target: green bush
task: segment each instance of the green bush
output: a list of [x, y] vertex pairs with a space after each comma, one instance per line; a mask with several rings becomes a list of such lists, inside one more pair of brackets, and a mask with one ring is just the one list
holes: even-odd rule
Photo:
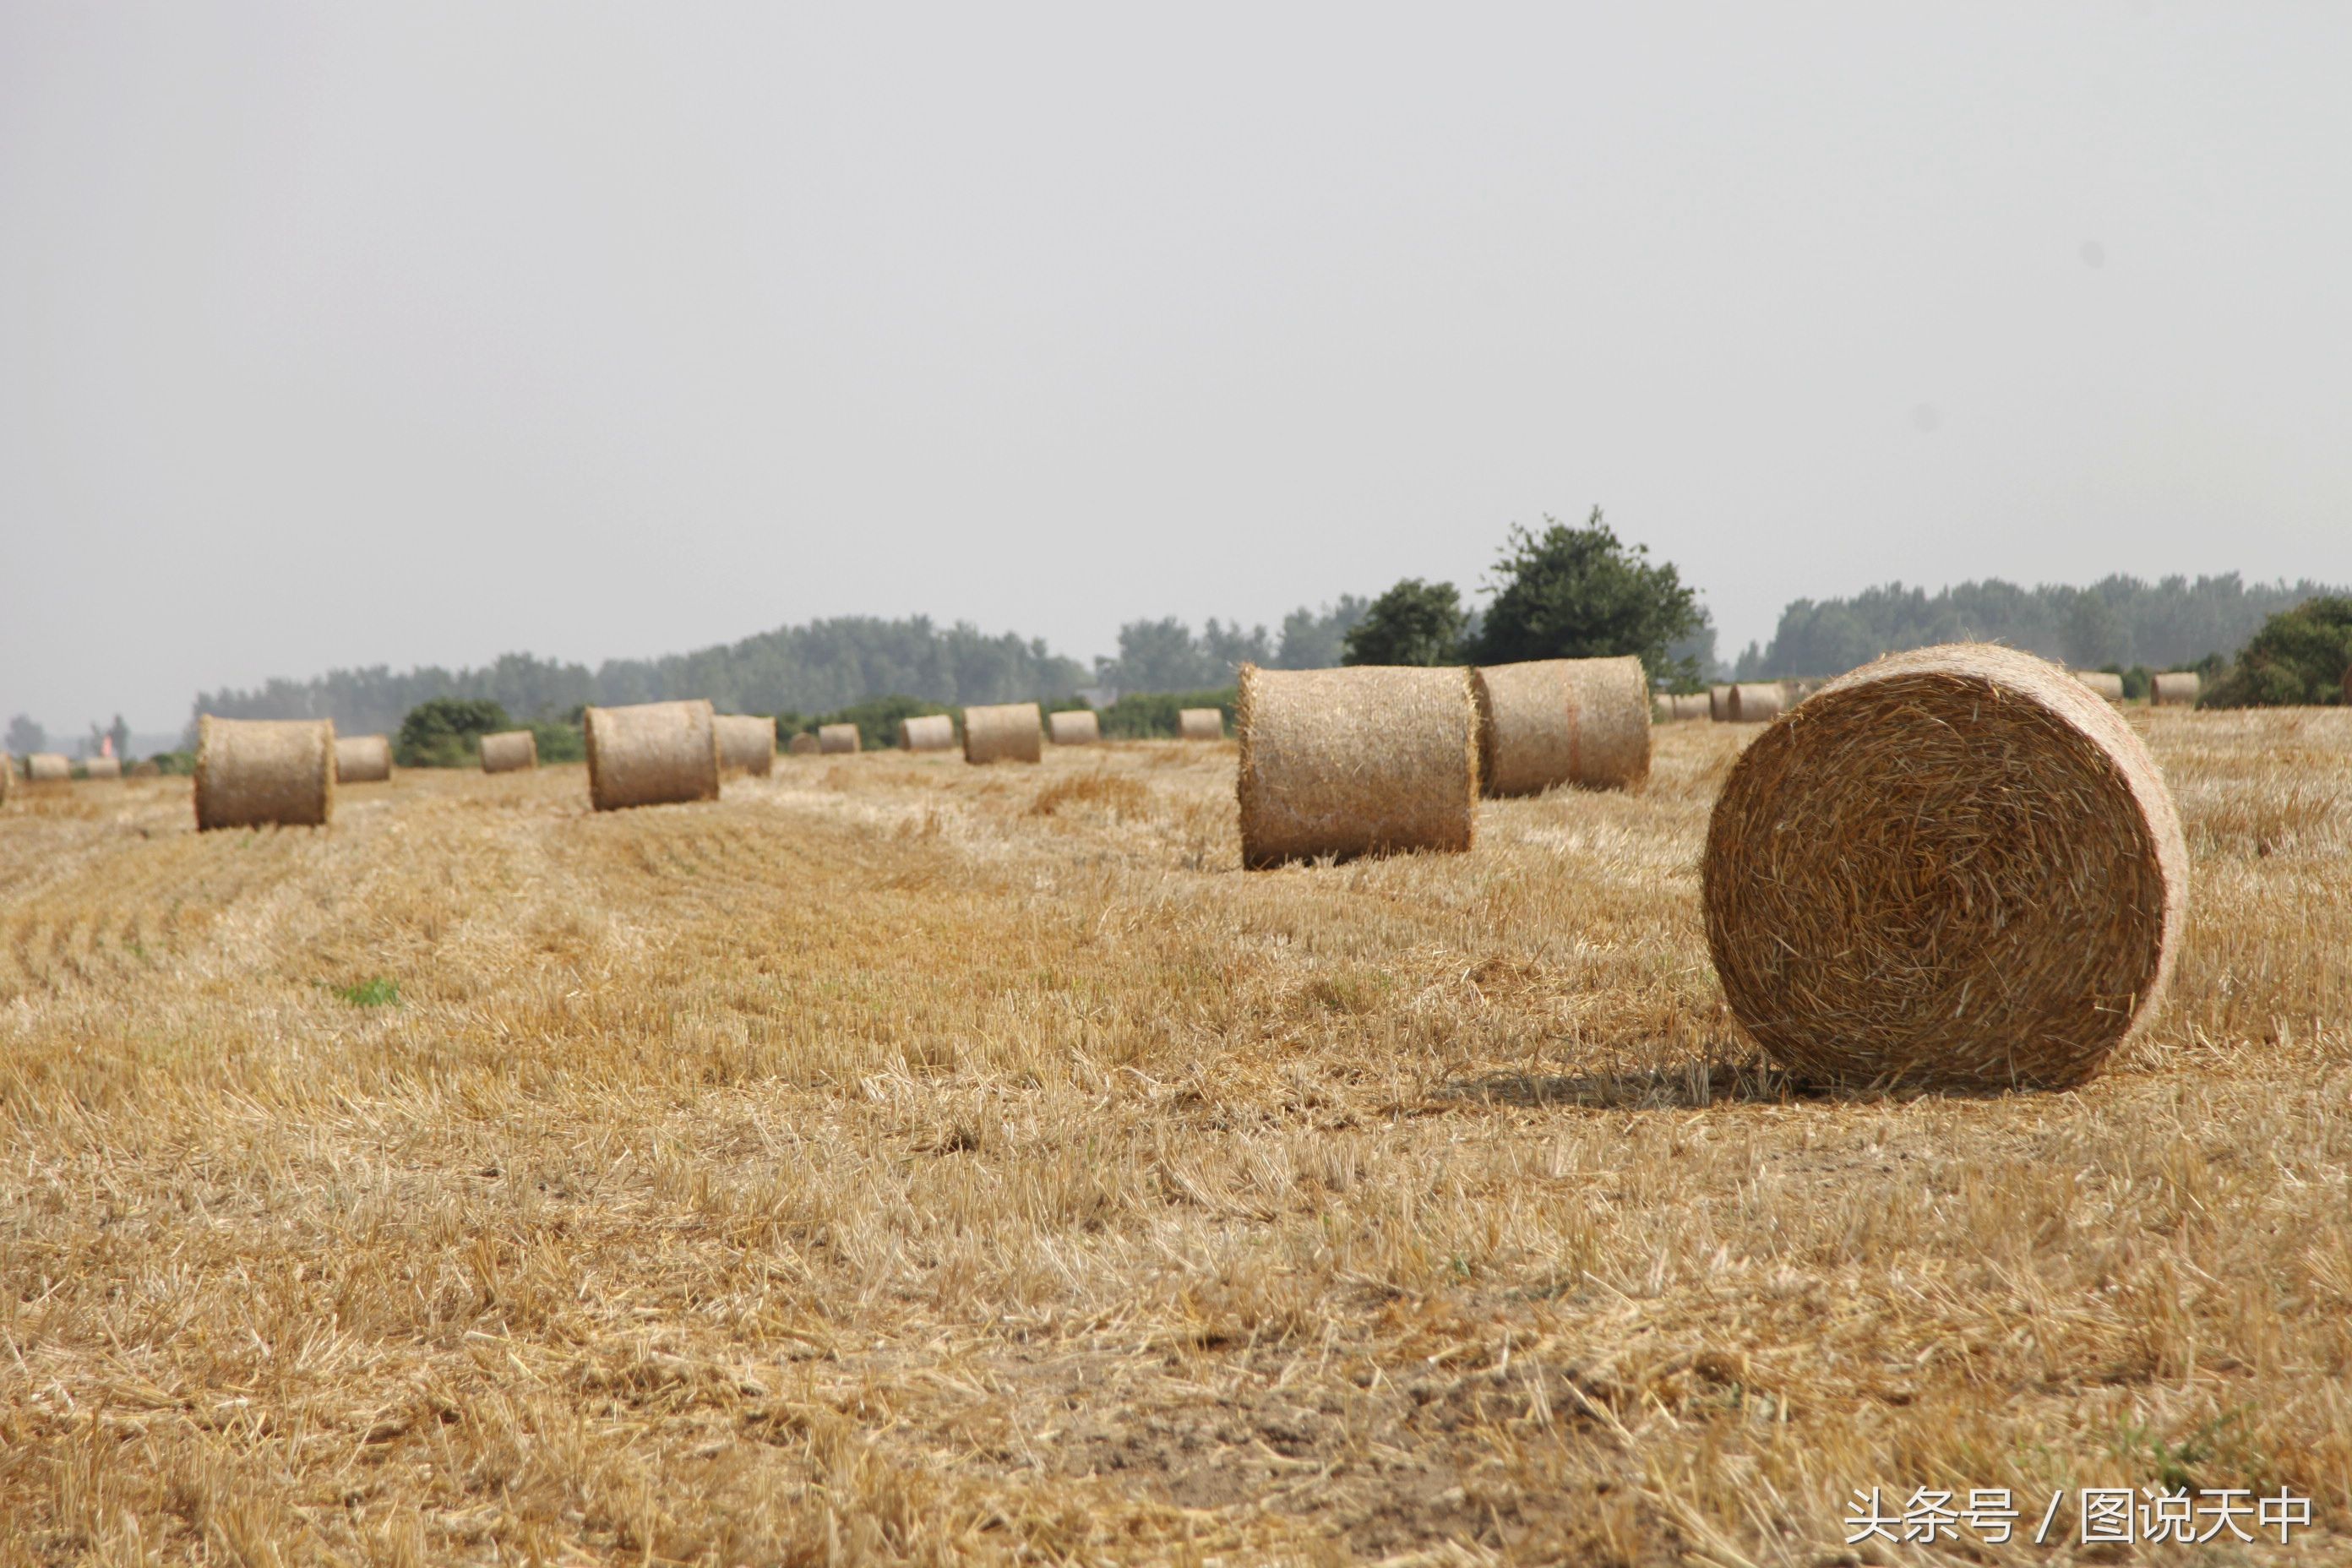
[[584, 762], [584, 721], [570, 721], [560, 720], [533, 720], [523, 725], [534, 734], [538, 760], [541, 764]]
[[1105, 739], [1175, 738], [1178, 733], [1178, 712], [1185, 708], [1217, 708], [1230, 729], [1234, 721], [1238, 688], [1227, 688], [1182, 693], [1141, 693], [1127, 695], [1100, 712], [1100, 728]]
[[194, 752], [188, 751], [170, 751], [152, 754], [147, 760], [154, 763], [162, 774], [185, 776], [193, 774], [194, 768]]
[[2345, 679], [2352, 666], [2352, 597], [2320, 596], [2270, 617], [2242, 649], [2235, 663], [2209, 682], [2199, 705], [2216, 708], [2341, 704], [2345, 699]]
[[403, 720], [394, 745], [394, 761], [403, 767], [461, 767], [478, 764], [480, 736], [516, 728], [502, 704], [488, 699], [432, 698], [410, 710]]

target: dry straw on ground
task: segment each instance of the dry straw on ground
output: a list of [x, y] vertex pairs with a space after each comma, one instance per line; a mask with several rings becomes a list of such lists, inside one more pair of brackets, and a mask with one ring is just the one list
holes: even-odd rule
[[949, 714], [929, 714], [901, 719], [899, 726], [899, 749], [908, 752], [934, 752], [953, 750], [957, 742], [953, 719]]
[[1181, 741], [1219, 741], [1224, 737], [1223, 715], [1221, 710], [1213, 708], [1192, 708], [1181, 710], [1178, 716], [1178, 734]]
[[1737, 683], [1729, 689], [1727, 705], [1729, 721], [1739, 723], [1767, 722], [1794, 705], [1792, 693], [1786, 684], [1778, 682]]
[[2074, 670], [2074, 677], [2105, 700], [2114, 703], [2121, 703], [2125, 698], [2124, 683], [2121, 675], [2099, 670]]
[[393, 765], [391, 745], [386, 736], [376, 735], [338, 736], [335, 744], [335, 765], [338, 783], [387, 782], [391, 777]]
[[1057, 746], [1097, 744], [1101, 739], [1097, 716], [1092, 710], [1073, 710], [1054, 712], [1047, 716], [1050, 740]]
[[821, 725], [817, 732], [820, 753], [829, 755], [856, 753], [862, 751], [862, 733], [855, 723], [841, 722]]
[[1423, 849], [1461, 852], [1472, 847], [1478, 791], [1478, 725], [1468, 670], [1367, 666], [1321, 670], [1269, 670], [1247, 664], [1241, 669], [1236, 716], [1240, 752], [1237, 790], [1244, 864], [1255, 869], [1296, 859]]
[[528, 729], [483, 734], [478, 743], [478, 752], [483, 772], [492, 773], [535, 770], [538, 765], [535, 732]]
[[707, 700], [665, 701], [608, 708], [589, 707], [585, 711], [586, 760], [593, 805], [600, 812], [646, 805], [715, 800], [719, 795], [719, 758], [714, 710]]
[[794, 756], [808, 756], [820, 754], [822, 750], [821, 744], [815, 734], [804, 731], [793, 734], [786, 747], [789, 753]]
[[2195, 671], [2158, 672], [2152, 677], [2150, 704], [2156, 706], [2175, 706], [2194, 707], [2200, 693], [2200, 679]]
[[111, 757], [100, 756], [84, 759], [84, 776], [90, 780], [120, 780], [123, 774], [120, 759]]
[[1651, 700], [1645, 673], [1638, 658], [1530, 661], [1477, 668], [1471, 672], [1478, 719], [1481, 790], [1493, 797], [1532, 795], [1555, 786], [1633, 787], [1647, 777], [1651, 746]]
[[1030, 702], [968, 707], [964, 712], [964, 753], [967, 763], [984, 763], [1001, 761], [1039, 762], [1042, 757], [1042, 723], [1038, 703]]
[[26, 778], [30, 783], [63, 782], [71, 779], [71, 760], [60, 753], [37, 752], [27, 755]]
[[771, 776], [776, 750], [776, 722], [771, 716], [729, 714], [713, 716], [722, 770], [754, 776]]
[[2171, 797], [2144, 744], [2114, 709], [2058, 666], [1994, 645], [1952, 645], [1896, 655], [1842, 678], [1756, 740], [1732, 772], [1714, 809], [1704, 864], [1706, 929], [1714, 961], [1735, 1015], [1774, 1060], [1801, 1076], [1840, 1082], [2058, 1087], [2081, 1082], [2150, 1016], [2168, 975], [2187, 903], [2187, 852]]
[[331, 721], [240, 721], [200, 715], [193, 794], [198, 830], [269, 826], [324, 826], [331, 820], [335, 794], [335, 737]]

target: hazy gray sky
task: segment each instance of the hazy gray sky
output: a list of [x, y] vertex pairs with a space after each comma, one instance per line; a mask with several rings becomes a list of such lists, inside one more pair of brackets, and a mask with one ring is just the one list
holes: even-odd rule
[[38, 5], [0, 0], [0, 709], [73, 730], [121, 709], [139, 729], [176, 729], [195, 689], [362, 663], [477, 663], [514, 648], [584, 660], [680, 650], [822, 615], [927, 613], [1107, 653], [1121, 620], [1166, 614], [1258, 618], [1413, 574], [1475, 584], [1509, 522], [1606, 509], [1700, 586], [1730, 648], [1769, 633], [1783, 602], [1888, 580], [2088, 581], [2115, 570], [2352, 577], [2352, 7], [2148, 5], [1376, 7], [835, 6]]

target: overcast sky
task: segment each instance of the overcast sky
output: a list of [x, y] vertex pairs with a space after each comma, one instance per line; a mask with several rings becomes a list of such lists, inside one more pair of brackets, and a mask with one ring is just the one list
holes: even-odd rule
[[2113, 571], [2352, 578], [2352, 7], [2147, 5], [1305, 7], [771, 6], [41, 5], [0, 0], [0, 709], [74, 731], [121, 709], [139, 730], [177, 730], [196, 689], [358, 664], [478, 663], [514, 648], [586, 661], [681, 650], [823, 615], [922, 613], [1039, 637], [1079, 658], [1110, 651], [1120, 621], [1163, 614], [1258, 619], [1412, 574], [1475, 585], [1510, 521], [1606, 510], [1701, 587], [1729, 650], [1769, 633], [1783, 603], [1887, 581], [2089, 581]]

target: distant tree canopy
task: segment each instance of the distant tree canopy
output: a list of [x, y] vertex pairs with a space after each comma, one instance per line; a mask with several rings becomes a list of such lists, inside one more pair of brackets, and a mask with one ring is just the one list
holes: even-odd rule
[[1572, 528], [1548, 517], [1541, 534], [1514, 524], [1494, 573], [1495, 592], [1469, 652], [1481, 664], [1550, 658], [1639, 656], [1652, 679], [1695, 689], [1702, 672], [1690, 656], [1675, 657], [1669, 648], [1707, 626], [1693, 588], [1684, 584], [1673, 563], [1650, 562], [1646, 546], [1621, 542], [1596, 505], [1583, 527]]
[[2338, 704], [2347, 700], [2347, 681], [2352, 681], [2352, 597], [2329, 595], [2312, 598], [2294, 608], [2271, 616], [2242, 648], [2233, 664], [2205, 691], [2200, 706], [2234, 707]]
[[1229, 687], [1243, 662], [1281, 668], [1325, 668], [1341, 662], [1343, 638], [1368, 611], [1368, 601], [1350, 594], [1318, 608], [1300, 607], [1285, 617], [1278, 641], [1262, 626], [1248, 628], [1210, 618], [1197, 636], [1182, 620], [1174, 617], [1128, 623], [1119, 629], [1118, 656], [1097, 661], [1096, 684], [1128, 693], [1181, 693]]
[[1454, 584], [1405, 578], [1372, 601], [1362, 619], [1344, 635], [1342, 660], [1347, 665], [1443, 666], [1460, 663], [1466, 617]]
[[47, 747], [47, 733], [45, 727], [22, 713], [12, 717], [6, 730], [5, 742], [6, 752], [16, 754], [28, 754], [46, 751]]

